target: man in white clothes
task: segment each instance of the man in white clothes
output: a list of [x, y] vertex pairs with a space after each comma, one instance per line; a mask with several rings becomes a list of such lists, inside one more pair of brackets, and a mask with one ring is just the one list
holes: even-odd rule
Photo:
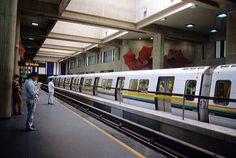
[[48, 104], [49, 104], [53, 105], [53, 101], [54, 89], [54, 84], [52, 79], [50, 79], [50, 82], [48, 84]]
[[35, 130], [35, 126], [33, 124], [33, 120], [36, 107], [36, 104], [39, 99], [38, 89], [37, 89], [35, 81], [37, 80], [37, 74], [35, 73], [31, 73], [29, 76], [29, 80], [26, 81], [24, 85], [25, 93], [25, 97], [28, 111], [26, 125], [26, 130], [29, 131], [33, 131]]

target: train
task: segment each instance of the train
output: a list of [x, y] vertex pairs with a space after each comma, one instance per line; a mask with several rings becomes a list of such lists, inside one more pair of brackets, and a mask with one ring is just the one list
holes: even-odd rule
[[[146, 109], [157, 110], [173, 113], [175, 115], [182, 115], [183, 107], [185, 110], [185, 117], [202, 121], [207, 122], [211, 121], [216, 122], [223, 122], [227, 118], [232, 125], [236, 127], [236, 102], [226, 100], [214, 99], [206, 99], [193, 96], [200, 96], [230, 99], [236, 99], [236, 64], [229, 64], [227, 65], [220, 65], [216, 67], [207, 66], [191, 67], [177, 68], [148, 70], [126, 71], [119, 72], [99, 73], [73, 75], [51, 76], [47, 78], [52, 78], [56, 87], [99, 97], [106, 99], [118, 101], [134, 106], [141, 107]], [[160, 92], [170, 94], [168, 95], [161, 95]], [[173, 94], [178, 94], [187, 95], [185, 97]]]

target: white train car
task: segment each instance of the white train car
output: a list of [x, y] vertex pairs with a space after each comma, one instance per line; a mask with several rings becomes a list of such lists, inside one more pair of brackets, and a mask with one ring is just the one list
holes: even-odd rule
[[[219, 66], [215, 69], [214, 70], [212, 74], [211, 88], [210, 92], [210, 96], [226, 98], [236, 98], [236, 64], [234, 65], [221, 65]], [[225, 116], [232, 118], [236, 118], [236, 104], [235, 102], [223, 101], [215, 99], [216, 100], [210, 100], [209, 103], [209, 111], [212, 113]]]
[[[211, 100], [201, 99], [187, 95], [183, 101], [183, 96], [179, 96], [174, 94], [205, 96], [229, 98], [236, 98], [236, 79], [233, 74], [236, 74], [236, 65], [221, 65], [214, 69], [208, 66], [196, 67], [192, 67], [169, 69], [151, 70], [133, 71], [89, 74], [58, 76], [59, 80], [59, 87], [91, 95], [95, 95], [106, 99], [122, 101], [128, 104], [140, 107], [155, 110], [160, 110], [170, 112], [177, 115], [182, 115], [183, 102], [185, 103], [184, 108], [186, 109], [185, 116], [190, 118], [207, 121], [208, 117], [208, 112], [211, 114], [231, 118], [236, 118], [236, 103], [230, 103], [227, 101]], [[157, 95], [158, 92], [170, 93], [170, 96]], [[210, 121], [212, 121], [214, 117], [210, 117]], [[207, 119], [203, 118], [207, 115]]]

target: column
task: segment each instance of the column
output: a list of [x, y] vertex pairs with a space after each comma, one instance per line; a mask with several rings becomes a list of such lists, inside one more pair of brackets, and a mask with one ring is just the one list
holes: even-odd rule
[[236, 63], [236, 10], [229, 12], [227, 21], [226, 40], [227, 42], [226, 45], [226, 63], [229, 64]]
[[126, 64], [125, 64], [123, 56], [128, 52], [130, 48], [129, 45], [129, 41], [127, 40], [122, 40], [122, 44], [120, 48], [120, 53], [121, 67], [121, 71], [129, 71], [130, 70]]
[[157, 35], [156, 33], [153, 37], [153, 49], [152, 53], [153, 61], [153, 69], [159, 69], [163, 68], [164, 58], [164, 35], [159, 33]]
[[16, 30], [15, 46], [15, 50], [14, 63], [14, 74], [19, 74], [19, 72], [18, 61], [20, 60], [19, 51], [20, 34], [20, 16], [18, 15], [17, 17]]
[[16, 27], [17, 11], [17, 0], [1, 0], [0, 11], [0, 54], [1, 58], [0, 59], [0, 92], [0, 119], [10, 118], [12, 109], [11, 106], [12, 81], [13, 75], [14, 62], [15, 42]]

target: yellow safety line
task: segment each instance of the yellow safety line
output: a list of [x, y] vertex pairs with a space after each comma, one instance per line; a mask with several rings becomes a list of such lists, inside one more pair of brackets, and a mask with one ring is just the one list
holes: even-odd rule
[[95, 125], [84, 118], [75, 112], [65, 106], [62, 106], [61, 103], [60, 103], [57, 101], [59, 104], [59, 105], [63, 107], [77, 116], [81, 119], [86, 123], [90, 125], [105, 135], [111, 139], [119, 144], [127, 150], [134, 154], [135, 155], [140, 158], [147, 158], [144, 155], [137, 151], [132, 148], [118, 139], [108, 133]]

